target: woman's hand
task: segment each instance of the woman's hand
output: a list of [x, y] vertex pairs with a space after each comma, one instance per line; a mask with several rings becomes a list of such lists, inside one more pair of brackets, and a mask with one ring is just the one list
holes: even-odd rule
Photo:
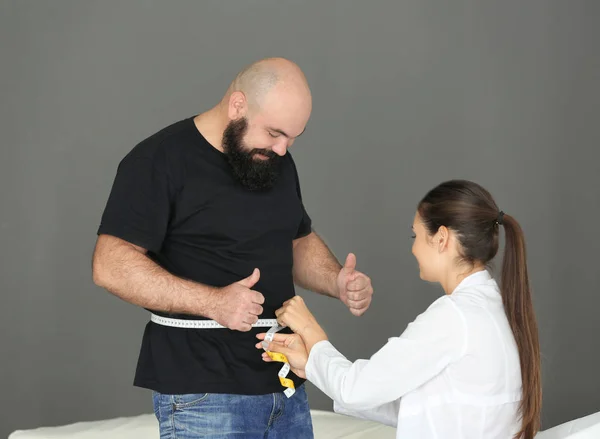
[[313, 345], [323, 340], [327, 340], [327, 336], [305, 304], [301, 296], [294, 296], [293, 298], [285, 302], [282, 307], [275, 312], [279, 324], [288, 327], [297, 334], [301, 336], [306, 348], [306, 352], [310, 353]]
[[[289, 363], [291, 371], [301, 378], [306, 378], [305, 371], [304, 371], [308, 358], [306, 347], [301, 337], [297, 334], [279, 334], [275, 333], [272, 343], [271, 341], [266, 348], [269, 351], [276, 353], [280, 353], [286, 356]], [[262, 357], [264, 362], [271, 362], [273, 361], [266, 352], [263, 352]], [[264, 340], [266, 333], [261, 333], [256, 336], [259, 340]], [[263, 342], [255, 344], [258, 349], [263, 349]]]
[[308, 309], [303, 299], [299, 296], [294, 296], [293, 298], [284, 302], [282, 307], [275, 311], [275, 314], [280, 325], [288, 327], [293, 331], [301, 335], [307, 327], [311, 327], [319, 326], [311, 312]]

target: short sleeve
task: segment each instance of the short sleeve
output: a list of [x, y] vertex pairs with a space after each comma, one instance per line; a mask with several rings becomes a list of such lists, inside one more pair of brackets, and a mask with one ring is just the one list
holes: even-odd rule
[[302, 219], [300, 224], [296, 235], [294, 239], [298, 239], [304, 237], [308, 235], [312, 232], [312, 221], [305, 208], [304, 204], [302, 200], [302, 196], [300, 186], [299, 178], [295, 164], [290, 154], [288, 152], [292, 166], [296, 187], [297, 194], [301, 203], [302, 211]]
[[117, 237], [155, 253], [159, 252], [166, 234], [171, 211], [172, 193], [166, 171], [166, 164], [157, 153], [151, 156], [138, 156], [130, 154], [120, 162], [104, 212], [97, 233], [111, 235]]

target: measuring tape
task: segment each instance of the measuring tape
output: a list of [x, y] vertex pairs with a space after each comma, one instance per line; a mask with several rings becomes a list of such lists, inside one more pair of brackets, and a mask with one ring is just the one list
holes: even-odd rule
[[[151, 313], [151, 321], [158, 324], [165, 326], [196, 329], [227, 329], [226, 327], [213, 320], [193, 320], [177, 319], [164, 317]], [[270, 327], [277, 326], [278, 324], [276, 319], [259, 319], [256, 323], [251, 326], [256, 327]]]
[[263, 348], [271, 359], [275, 361], [284, 363], [278, 374], [282, 386], [286, 387], [284, 393], [289, 399], [295, 392], [294, 382], [286, 377], [290, 370], [289, 362], [284, 354], [272, 352], [268, 350], [268, 344], [274, 339], [274, 334], [284, 328], [284, 326], [279, 326], [276, 322], [276, 325], [271, 327], [267, 332], [262, 343]]
[[[286, 327], [279, 325], [276, 319], [260, 319], [255, 323], [251, 327], [269, 327], [262, 345], [267, 354], [274, 361], [284, 363], [278, 374], [280, 382], [287, 389], [283, 392], [289, 399], [295, 392], [294, 382], [287, 377], [290, 370], [290, 366], [286, 356], [280, 353], [272, 352], [268, 350], [268, 345], [273, 339], [275, 333]], [[164, 317], [151, 313], [150, 321], [165, 326], [193, 329], [228, 329], [214, 320], [194, 320], [176, 319]]]

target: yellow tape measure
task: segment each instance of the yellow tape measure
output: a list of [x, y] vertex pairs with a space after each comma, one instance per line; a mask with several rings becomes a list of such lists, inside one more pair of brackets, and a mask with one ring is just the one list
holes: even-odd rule
[[274, 361], [284, 363], [278, 374], [280, 382], [286, 389], [283, 393], [289, 398], [295, 393], [295, 387], [294, 383], [290, 378], [286, 378], [290, 370], [290, 365], [285, 355], [280, 353], [272, 352], [268, 350], [268, 344], [273, 341], [274, 334], [284, 328], [284, 327], [277, 324], [268, 330], [262, 343], [263, 348], [269, 357]]

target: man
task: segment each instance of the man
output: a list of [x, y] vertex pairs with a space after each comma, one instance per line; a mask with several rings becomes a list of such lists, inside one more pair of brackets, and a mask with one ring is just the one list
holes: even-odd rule
[[[126, 301], [150, 310], [154, 316], [185, 325], [181, 327], [150, 321], [145, 328], [134, 385], [153, 390], [154, 405], [162, 437], [312, 438], [312, 426], [303, 380], [289, 373], [297, 391], [288, 399], [277, 375], [282, 363], [264, 363], [255, 348], [255, 334], [266, 329], [252, 327], [261, 319], [275, 319], [275, 310], [295, 295], [294, 284], [341, 300], [357, 316], [369, 307], [373, 291], [369, 277], [355, 270], [356, 258], [350, 253], [343, 268], [322, 241], [311, 229], [311, 219], [304, 209], [295, 164], [287, 150], [303, 132], [311, 114], [312, 99], [305, 77], [297, 65], [280, 57], [258, 61], [237, 74], [220, 104], [200, 115], [177, 122], [141, 142], [121, 161], [100, 225], [93, 260], [94, 282]], [[205, 330], [195, 324], [202, 320], [216, 322], [226, 328]]]

